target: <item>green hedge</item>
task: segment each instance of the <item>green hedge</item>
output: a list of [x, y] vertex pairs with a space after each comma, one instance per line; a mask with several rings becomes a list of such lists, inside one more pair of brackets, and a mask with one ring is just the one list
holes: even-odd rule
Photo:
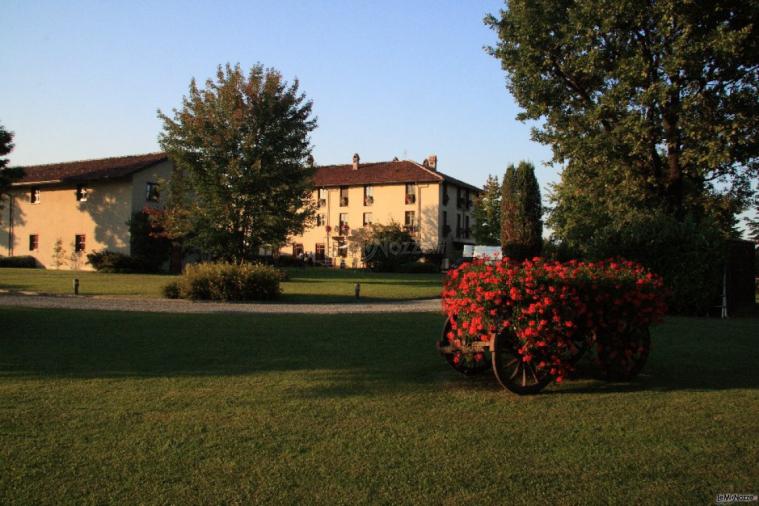
[[258, 300], [269, 300], [278, 297], [281, 292], [279, 283], [283, 276], [280, 270], [268, 265], [258, 264], [202, 263], [187, 266], [183, 274], [175, 281], [164, 287], [163, 293], [166, 298], [183, 298], [193, 300], [235, 301]]
[[109, 251], [104, 249], [99, 251], [87, 254], [88, 261], [98, 272], [115, 273], [126, 273], [149, 272], [153, 270], [141, 259], [120, 253]]
[[0, 268], [38, 268], [39, 266], [35, 258], [31, 256], [12, 256], [10, 257], [0, 257]]

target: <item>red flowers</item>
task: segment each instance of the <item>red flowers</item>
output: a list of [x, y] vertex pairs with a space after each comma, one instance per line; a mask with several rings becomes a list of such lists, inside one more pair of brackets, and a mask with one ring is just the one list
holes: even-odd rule
[[560, 380], [571, 368], [571, 351], [584, 339], [612, 334], [631, 326], [646, 326], [661, 319], [665, 312], [663, 280], [639, 265], [628, 261], [606, 261], [591, 263], [573, 261], [563, 263], [534, 259], [518, 264], [507, 259], [496, 264], [476, 260], [449, 272], [443, 292], [443, 305], [447, 314], [455, 317], [459, 331], [457, 337], [467, 344], [480, 340], [487, 341], [495, 331], [511, 332], [523, 360], [532, 362], [539, 370], [548, 370]]

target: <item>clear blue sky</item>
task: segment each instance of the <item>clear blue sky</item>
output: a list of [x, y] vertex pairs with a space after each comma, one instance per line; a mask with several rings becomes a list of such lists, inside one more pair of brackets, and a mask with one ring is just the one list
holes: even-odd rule
[[320, 124], [313, 136], [314, 154], [318, 164], [349, 163], [355, 151], [366, 161], [390, 160], [395, 156], [422, 161], [428, 154], [437, 153], [441, 170], [479, 186], [490, 172], [501, 175], [507, 164], [525, 159], [535, 162], [542, 185], [556, 178], [556, 170], [541, 164], [550, 158], [550, 150], [530, 140], [529, 127], [514, 120], [517, 109], [505, 87], [505, 76], [497, 61], [486, 54], [482, 47], [495, 42], [495, 34], [483, 25], [484, 14], [500, 9], [502, 1], [310, 1], [186, 2], [154, 1], [101, 2], [4, 0], [0, 20], [0, 123], [17, 134], [11, 164], [18, 165], [83, 159], [158, 151], [157, 136], [162, 127], [155, 110], [169, 111], [179, 105], [192, 76], [202, 81], [213, 75], [218, 64], [239, 62], [245, 67], [258, 62], [279, 69], [289, 81], [296, 76], [313, 105]]

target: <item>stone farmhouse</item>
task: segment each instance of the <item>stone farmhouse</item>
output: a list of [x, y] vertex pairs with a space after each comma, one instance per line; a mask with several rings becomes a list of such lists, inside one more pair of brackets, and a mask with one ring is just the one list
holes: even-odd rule
[[[24, 177], [13, 184], [0, 215], [0, 255], [13, 256], [31, 255], [44, 267], [92, 269], [86, 262], [85, 253], [105, 249], [126, 254], [131, 253], [128, 223], [130, 216], [148, 206], [161, 206], [161, 186], [171, 178], [172, 164], [164, 152], [140, 155], [24, 167]], [[361, 253], [348, 247], [350, 233], [370, 223], [398, 223], [413, 235], [423, 250], [437, 252], [450, 259], [459, 257], [464, 244], [472, 244], [471, 234], [473, 201], [480, 189], [438, 171], [437, 156], [432, 155], [422, 163], [397, 159], [387, 162], [361, 163], [358, 155], [354, 155], [352, 164], [316, 167], [313, 197], [318, 206], [316, 224], [299, 236], [290, 238], [279, 250], [283, 254], [306, 255], [320, 263], [361, 267]], [[56, 266], [53, 249], [59, 239], [68, 257], [77, 252], [82, 259], [81, 263]]]

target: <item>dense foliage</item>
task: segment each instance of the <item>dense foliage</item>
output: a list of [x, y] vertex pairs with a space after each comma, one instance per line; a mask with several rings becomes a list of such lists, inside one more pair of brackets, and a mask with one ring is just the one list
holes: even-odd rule
[[8, 188], [13, 181], [21, 177], [23, 173], [22, 169], [18, 168], [9, 168], [9, 159], [4, 157], [14, 149], [13, 138], [14, 134], [8, 131], [0, 124], [0, 209], [3, 209], [3, 201]]
[[184, 298], [194, 300], [234, 301], [259, 300], [269, 300], [280, 296], [280, 281], [282, 277], [282, 272], [274, 267], [266, 265], [245, 263], [240, 264], [228, 263], [204, 263], [202, 264], [189, 264], [177, 281], [171, 283], [164, 288], [164, 295], [170, 298]]
[[162, 211], [151, 208], [147, 208], [139, 212], [133, 214], [129, 222], [131, 256], [142, 264], [142, 269], [146, 272], [158, 272], [164, 264], [168, 262], [172, 246], [171, 240], [167, 238], [164, 227], [158, 217], [162, 215]]
[[311, 115], [312, 105], [298, 89], [298, 82], [289, 85], [275, 69], [265, 69], [261, 64], [253, 66], [246, 76], [239, 66], [219, 67], [215, 80], [207, 80], [202, 90], [193, 80], [180, 110], [174, 110], [173, 118], [158, 112], [165, 126], [158, 141], [176, 165], [170, 184], [165, 224], [169, 238], [183, 238], [186, 245], [199, 249], [205, 257], [239, 261], [253, 259], [261, 246], [283, 244], [288, 236], [301, 232], [314, 213], [311, 199], [313, 167], [308, 162], [311, 152], [309, 135], [317, 125]]
[[[636, 263], [624, 261], [606, 261], [591, 263], [572, 261], [565, 263], [546, 261], [537, 258], [521, 262], [506, 261], [495, 263], [477, 261], [466, 263], [449, 273], [443, 292], [445, 313], [454, 318], [453, 330], [447, 337], [455, 347], [477, 340], [489, 341], [494, 333], [509, 332], [514, 341], [514, 348], [525, 362], [531, 362], [538, 371], [548, 372], [560, 381], [572, 368], [572, 358], [577, 348], [585, 343], [593, 344], [624, 359], [632, 359], [638, 351], [639, 342], [631, 338], [635, 330], [659, 321], [666, 311], [662, 279]], [[479, 357], [462, 357], [468, 361]]]
[[503, 178], [501, 204], [502, 208], [501, 221], [501, 245], [504, 256], [514, 259], [520, 260], [540, 255], [542, 248], [542, 209], [540, 189], [531, 163], [522, 161], [516, 167], [512, 164], [508, 167]]
[[39, 267], [37, 260], [32, 256], [10, 256], [8, 257], [0, 257], [0, 268], [35, 268]]
[[87, 254], [88, 263], [99, 272], [114, 273], [129, 273], [152, 272], [151, 266], [149, 266], [140, 258], [104, 249], [99, 251], [94, 251]]
[[759, 10], [755, 1], [731, 0], [712, 2], [657, 1], [643, 2], [596, 0], [580, 2], [569, 0], [509, 0], [498, 18], [490, 16], [485, 20], [498, 34], [499, 42], [491, 51], [508, 75], [508, 87], [522, 109], [518, 119], [542, 122], [534, 131], [534, 139], [552, 147], [555, 162], [571, 164], [574, 171], [594, 171], [600, 180], [589, 197], [603, 197], [598, 185], [606, 184], [606, 192], [616, 191], [621, 184], [628, 193], [640, 193], [641, 205], [663, 205], [665, 210], [678, 216], [696, 208], [705, 210], [716, 204], [711, 199], [727, 198], [733, 210], [744, 205], [751, 192], [750, 182], [759, 169]]
[[365, 265], [373, 271], [382, 272], [395, 272], [399, 270], [400, 266], [418, 260], [422, 254], [417, 242], [411, 234], [396, 223], [391, 223], [387, 225], [373, 224], [352, 232], [349, 240], [351, 249], [358, 248], [362, 253]]
[[477, 244], [496, 246], [500, 244], [501, 224], [501, 207], [502, 189], [498, 179], [496, 176], [489, 175], [483, 188], [483, 192], [478, 195], [474, 202], [474, 208], [472, 212], [473, 224], [473, 236]]

